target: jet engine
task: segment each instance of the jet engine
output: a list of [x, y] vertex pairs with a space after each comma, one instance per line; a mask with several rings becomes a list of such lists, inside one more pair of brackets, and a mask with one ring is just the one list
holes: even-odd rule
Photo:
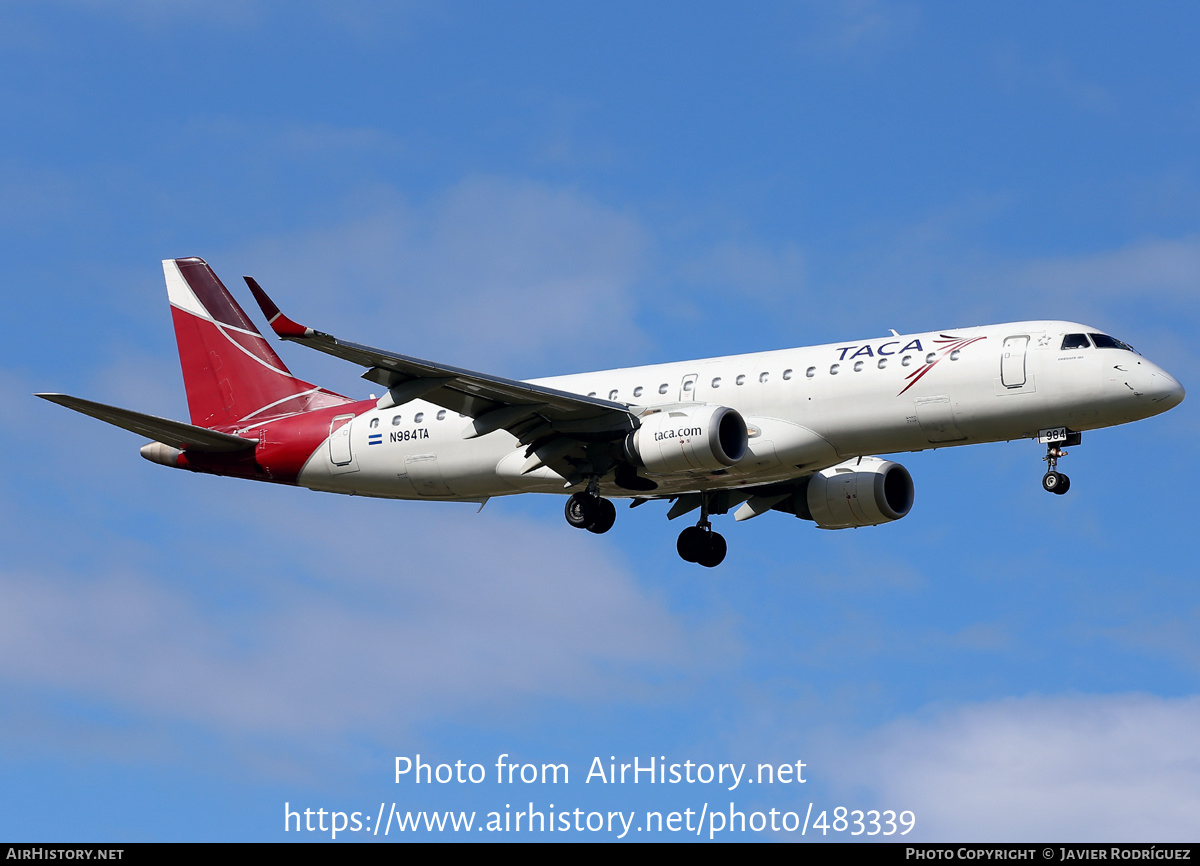
[[652, 474], [667, 474], [700, 471], [715, 471], [737, 464], [747, 453], [748, 437], [746, 423], [740, 414], [731, 408], [704, 404], [696, 404], [662, 411], [643, 417], [639, 428], [628, 435], [625, 444], [627, 456]]
[[819, 528], [836, 529], [878, 525], [902, 518], [910, 511], [914, 500], [914, 487], [910, 474], [902, 465], [873, 456], [854, 459], [814, 474], [805, 485], [772, 508], [817, 522]]
[[809, 482], [806, 499], [812, 518], [821, 528], [833, 529], [877, 525], [902, 518], [910, 511], [914, 501], [914, 486], [910, 474], [902, 465], [874, 457], [863, 457], [817, 472]]

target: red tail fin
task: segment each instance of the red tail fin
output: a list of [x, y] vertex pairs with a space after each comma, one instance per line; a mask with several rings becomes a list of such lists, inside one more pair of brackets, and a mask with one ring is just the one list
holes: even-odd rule
[[164, 270], [192, 424], [209, 428], [230, 427], [351, 401], [347, 398], [294, 377], [205, 261], [199, 258], [163, 260]]

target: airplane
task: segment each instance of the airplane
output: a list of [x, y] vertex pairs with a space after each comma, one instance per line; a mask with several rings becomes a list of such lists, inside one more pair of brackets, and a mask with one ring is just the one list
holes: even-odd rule
[[486, 502], [493, 497], [532, 492], [565, 494], [568, 524], [600, 535], [617, 519], [613, 498], [629, 499], [631, 508], [652, 500], [670, 500], [669, 520], [699, 510], [699, 520], [678, 535], [677, 551], [684, 560], [710, 568], [723, 562], [728, 546], [710, 518], [734, 510], [735, 522], [778, 511], [833, 529], [879, 525], [907, 516], [914, 502], [914, 481], [902, 465], [875, 455], [1031, 438], [1046, 446], [1044, 490], [1063, 495], [1071, 483], [1056, 464], [1085, 432], [1151, 417], [1180, 404], [1186, 392], [1176, 379], [1126, 344], [1093, 327], [1067, 321], [1035, 321], [868, 338], [840, 343], [518, 381], [351, 343], [305, 326], [284, 315], [252, 277], [243, 278], [276, 336], [367, 368], [362, 377], [384, 389], [381, 397], [359, 401], [294, 377], [204, 259], [192, 257], [162, 261], [191, 420], [188, 424], [51, 392], [35, 395], [154, 440], [139, 451], [151, 462], [191, 471], [299, 486], [313, 490], [392, 499]]

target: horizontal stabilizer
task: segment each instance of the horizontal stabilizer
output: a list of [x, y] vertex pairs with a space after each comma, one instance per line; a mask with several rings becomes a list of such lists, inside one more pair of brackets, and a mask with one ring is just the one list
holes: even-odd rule
[[233, 452], [255, 447], [257, 440], [219, 432], [181, 422], [175, 421], [61, 394], [43, 393], [36, 396], [113, 425], [179, 449], [189, 448], [209, 452]]

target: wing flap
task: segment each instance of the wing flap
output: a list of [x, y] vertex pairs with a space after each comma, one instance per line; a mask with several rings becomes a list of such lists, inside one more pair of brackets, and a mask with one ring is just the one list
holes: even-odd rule
[[40, 393], [35, 395], [41, 398], [129, 431], [179, 449], [189, 449], [210, 452], [233, 452], [255, 447], [259, 441], [217, 431], [62, 394]]

